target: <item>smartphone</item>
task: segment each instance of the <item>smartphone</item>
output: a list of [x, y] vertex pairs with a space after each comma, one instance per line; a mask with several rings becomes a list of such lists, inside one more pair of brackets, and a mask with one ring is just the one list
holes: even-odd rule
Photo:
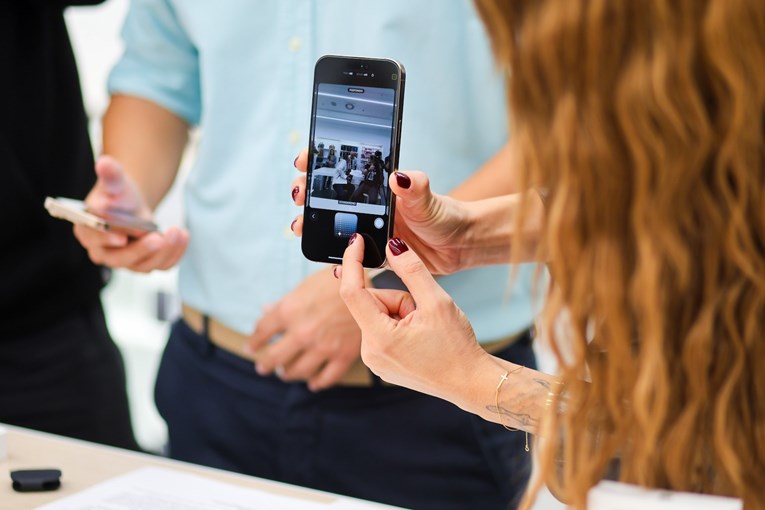
[[82, 224], [98, 230], [121, 233], [133, 238], [138, 238], [150, 232], [158, 231], [157, 225], [151, 221], [136, 216], [126, 211], [115, 209], [100, 211], [95, 211], [87, 207], [84, 202], [75, 199], [58, 197], [46, 197], [44, 206], [51, 216], [69, 221], [75, 224]]
[[341, 262], [350, 237], [355, 233], [364, 237], [365, 251], [363, 263], [364, 267], [381, 267], [385, 262], [385, 247], [393, 231], [395, 199], [388, 185], [388, 176], [398, 168], [398, 164], [405, 83], [405, 69], [399, 62], [389, 59], [328, 55], [320, 58], [315, 66], [302, 243], [302, 252], [309, 260], [336, 264]]

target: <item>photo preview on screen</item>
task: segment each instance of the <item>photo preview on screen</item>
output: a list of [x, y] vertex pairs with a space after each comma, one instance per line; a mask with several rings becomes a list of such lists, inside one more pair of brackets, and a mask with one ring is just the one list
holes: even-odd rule
[[355, 214], [377, 215], [381, 217], [385, 216], [389, 197], [388, 178], [390, 171], [390, 152], [392, 144], [395, 93], [394, 89], [339, 84], [319, 83], [317, 94], [315, 129], [312, 148], [313, 155], [312, 180], [310, 184], [310, 207], [348, 213], [335, 215], [342, 225], [337, 225], [337, 235], [347, 235]]

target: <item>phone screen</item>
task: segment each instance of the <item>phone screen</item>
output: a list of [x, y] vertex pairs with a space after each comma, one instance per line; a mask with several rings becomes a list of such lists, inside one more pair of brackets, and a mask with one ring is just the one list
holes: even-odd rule
[[303, 236], [303, 251], [308, 259], [339, 264], [351, 234], [357, 233], [365, 237], [364, 266], [379, 267], [385, 262], [385, 245], [391, 233], [394, 203], [387, 178], [397, 167], [402, 113], [404, 74], [403, 68], [396, 61], [348, 57], [322, 57], [316, 66], [309, 152], [309, 162]]
[[152, 221], [138, 217], [128, 211], [117, 209], [108, 209], [103, 211], [87, 209], [85, 210], [103, 218], [109, 230], [126, 234], [133, 237], [139, 237], [147, 233], [159, 230], [157, 225]]

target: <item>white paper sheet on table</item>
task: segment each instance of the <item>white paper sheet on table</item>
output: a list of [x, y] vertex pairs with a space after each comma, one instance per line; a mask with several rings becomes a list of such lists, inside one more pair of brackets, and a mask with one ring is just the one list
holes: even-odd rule
[[661, 490], [652, 490], [626, 484], [609, 481], [602, 481], [588, 493], [588, 510], [642, 510], [646, 509], [657, 510], [741, 510], [743, 506], [741, 500], [737, 499]]
[[326, 503], [295, 497], [290, 497], [216, 481], [195, 475], [169, 469], [149, 467], [128, 473], [38, 508], [38, 510], [247, 510], [366, 510], [394, 508], [338, 496]]

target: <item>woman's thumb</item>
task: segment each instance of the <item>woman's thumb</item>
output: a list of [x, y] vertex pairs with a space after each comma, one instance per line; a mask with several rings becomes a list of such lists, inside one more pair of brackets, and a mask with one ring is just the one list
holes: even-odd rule
[[398, 171], [392, 174], [389, 181], [391, 188], [396, 195], [397, 207], [401, 207], [405, 208], [408, 216], [427, 216], [430, 211], [433, 195], [430, 188], [428, 175], [423, 172], [417, 171], [408, 171], [404, 172]]

